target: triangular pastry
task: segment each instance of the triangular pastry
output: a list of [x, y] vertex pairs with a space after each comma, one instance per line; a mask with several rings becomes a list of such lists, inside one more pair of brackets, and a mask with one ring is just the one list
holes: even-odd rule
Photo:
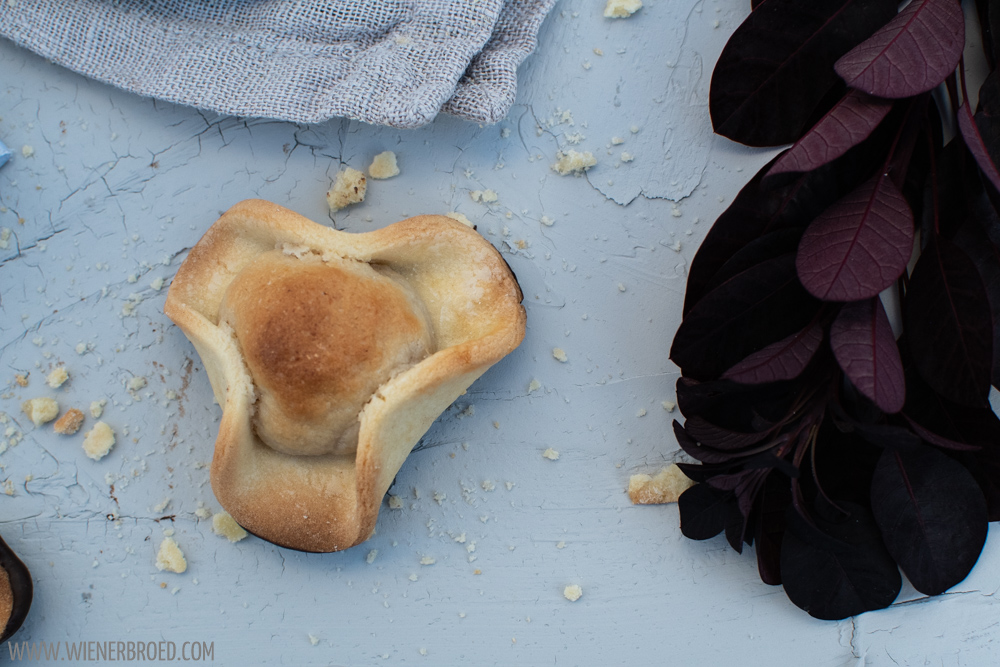
[[517, 281], [498, 252], [474, 230], [445, 216], [418, 216], [372, 232], [352, 234], [322, 226], [278, 205], [250, 199], [234, 206], [212, 225], [179, 268], [166, 299], [165, 312], [191, 340], [202, 359], [223, 414], [211, 469], [212, 488], [219, 503], [247, 530], [278, 545], [308, 551], [324, 552], [345, 549], [366, 540], [373, 532], [382, 499], [409, 452], [434, 421], [473, 381], [520, 343], [525, 333], [525, 314]]

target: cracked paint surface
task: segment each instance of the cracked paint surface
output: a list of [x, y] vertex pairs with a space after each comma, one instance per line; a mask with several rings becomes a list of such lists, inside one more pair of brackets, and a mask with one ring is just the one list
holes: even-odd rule
[[[433, 664], [620, 664], [627, 660], [651, 663], [666, 654], [679, 665], [712, 663], [850, 665], [980, 664], [994, 653], [1000, 566], [995, 528], [977, 569], [951, 594], [927, 601], [908, 589], [891, 609], [834, 624], [814, 621], [757, 578], [751, 549], [739, 556], [720, 539], [696, 543], [681, 537], [675, 506], [631, 507], [625, 492], [630, 474], [655, 470], [681, 457], [669, 427], [677, 370], [666, 357], [681, 311], [687, 267], [711, 223], [769, 156], [712, 137], [706, 105], [710, 69], [727, 38], [749, 9], [746, 0], [650, 2], [628, 20], [610, 21], [584, 0], [562, 0], [541, 30], [538, 52], [521, 68], [519, 100], [504, 122], [487, 128], [445, 117], [416, 132], [377, 128], [346, 120], [314, 125], [228, 118], [137, 97], [94, 83], [0, 41], [0, 136], [10, 147], [32, 146], [0, 170], [0, 227], [12, 230], [0, 252], [0, 409], [23, 439], [0, 454], [0, 479], [14, 495], [0, 494], [0, 532], [35, 575], [35, 604], [17, 639], [32, 641], [104, 639], [214, 641], [219, 664]], [[505, 255], [524, 292], [529, 331], [522, 346], [483, 377], [436, 422], [396, 477], [394, 509], [383, 508], [375, 537], [357, 549], [325, 556], [287, 551], [250, 537], [234, 545], [212, 533], [210, 516], [220, 509], [211, 492], [208, 467], [220, 414], [195, 350], [161, 312], [167, 285], [189, 250], [221, 212], [248, 196], [269, 199], [336, 228], [358, 233], [421, 213], [461, 212]], [[370, 183], [366, 201], [330, 215], [323, 195], [342, 165], [363, 169], [384, 149], [398, 154], [400, 176]], [[45, 394], [88, 415], [77, 436], [58, 436], [21, 415], [20, 401]], [[87, 408], [101, 398], [118, 443], [100, 463], [87, 459], [79, 444], [95, 421]], [[560, 149], [592, 150], [599, 164], [580, 177], [558, 176], [550, 167]], [[170, 528], [190, 564], [183, 576], [155, 570], [156, 548]], [[45, 386], [44, 376], [64, 364], [72, 379], [56, 391]], [[587, 594], [570, 607], [561, 594], [567, 584], [579, 584]], [[497, 192], [496, 202], [473, 201], [476, 190]], [[557, 462], [538, 455], [549, 447], [561, 452]], [[566, 364], [551, 358], [555, 347], [566, 350]]]

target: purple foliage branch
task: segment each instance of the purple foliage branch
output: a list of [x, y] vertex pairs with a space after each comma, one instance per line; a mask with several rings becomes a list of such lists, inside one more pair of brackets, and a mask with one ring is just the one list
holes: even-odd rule
[[[1000, 377], [1000, 74], [1000, 6], [981, 0], [974, 6], [990, 71], [973, 110], [964, 71], [965, 17], [959, 0], [913, 0], [899, 12], [896, 0], [753, 0], [751, 14], [730, 39], [713, 72], [709, 110], [717, 133], [750, 146], [792, 145], [751, 179], [713, 226], [691, 265], [681, 324], [671, 346], [671, 358], [682, 368], [676, 396], [686, 422], [673, 422], [678, 444], [696, 462], [681, 467], [696, 484], [680, 497], [681, 529], [691, 539], [710, 539], [723, 532], [735, 551], [752, 544], [763, 582], [782, 585], [791, 601], [817, 618], [836, 619], [890, 605], [898, 595], [904, 574], [921, 593], [939, 594], [967, 577], [985, 543], [987, 522], [1000, 519], [1000, 424], [987, 399]], [[894, 334], [885, 303], [900, 304], [901, 335]], [[942, 85], [947, 96], [931, 96]]]

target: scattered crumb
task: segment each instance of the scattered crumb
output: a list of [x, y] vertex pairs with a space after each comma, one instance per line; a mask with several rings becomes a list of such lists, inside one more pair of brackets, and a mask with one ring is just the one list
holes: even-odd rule
[[410, 581], [414, 582], [418, 581], [418, 575], [414, 573], [411, 573], [408, 578]]
[[423, 656], [429, 655], [428, 654], [428, 652], [426, 648], [420, 648], [419, 650], [419, 654]]
[[369, 175], [373, 178], [381, 180], [390, 178], [400, 173], [397, 162], [397, 157], [395, 153], [391, 151], [385, 151], [375, 156], [368, 170]]
[[478, 190], [470, 191], [470, 196], [474, 202], [492, 203], [498, 201], [498, 196], [496, 192], [490, 189]]
[[557, 549], [564, 549], [566, 545], [565, 541], [560, 541], [555, 545]]
[[552, 351], [553, 358], [562, 363], [567, 362], [568, 358], [565, 351], [561, 348], [555, 346]]
[[446, 217], [453, 219], [469, 227], [476, 227], [464, 214], [456, 212], [450, 212], [445, 214]]
[[633, 125], [630, 128], [630, 132], [633, 134], [639, 133], [640, 129], [637, 125]]
[[607, 18], [627, 18], [631, 16], [643, 6], [641, 0], [608, 0], [604, 11], [603, 16]]
[[24, 402], [21, 407], [23, 412], [30, 418], [36, 427], [46, 423], [55, 419], [59, 411], [58, 403], [53, 399], [49, 397], [37, 397]]
[[206, 520], [212, 516], [211, 511], [204, 507], [198, 507], [195, 511], [196, 517], [203, 520]]
[[367, 179], [363, 173], [350, 167], [345, 167], [344, 170], [338, 172], [331, 188], [326, 194], [327, 203], [331, 212], [335, 212], [352, 204], [363, 202], [365, 198], [367, 186]]
[[555, 221], [551, 218], [545, 215], [543, 215], [540, 219], [540, 223], [546, 226], [547, 226], [551, 227], [554, 223]]
[[545, 458], [554, 461], [559, 459], [559, 452], [552, 448], [548, 448], [541, 454]]
[[28, 387], [28, 376], [24, 374], [17, 374], [15, 377], [15, 381], [19, 386], [24, 387]]
[[50, 372], [46, 379], [48, 386], [52, 388], [58, 388], [64, 384], [69, 379], [69, 375], [64, 366], [59, 366]]
[[54, 429], [56, 433], [64, 435], [70, 435], [74, 434], [79, 430], [85, 419], [83, 412], [75, 408], [71, 408], [61, 417], [54, 423]]
[[96, 461], [106, 456], [115, 443], [115, 438], [113, 430], [104, 422], [98, 421], [90, 431], [85, 436], [82, 447], [87, 456]]
[[680, 469], [675, 463], [662, 469], [654, 478], [644, 474], [632, 475], [629, 480], [628, 493], [633, 504], [660, 504], [676, 502], [679, 497], [683, 492], [694, 484]]
[[171, 502], [171, 498], [168, 497], [152, 508], [155, 513], [162, 513]]
[[586, 171], [597, 164], [597, 160], [590, 151], [582, 153], [574, 150], [556, 152], [557, 161], [551, 165], [551, 169], [561, 175], [580, 174]]
[[618, 136], [614, 136], [611, 140], [612, 145], [619, 145], [624, 143], [624, 138]]
[[540, 389], [542, 385], [537, 379], [532, 379], [529, 384], [527, 390], [529, 394]]
[[495, 483], [491, 480], [485, 480], [481, 483], [481, 487], [484, 491], [491, 492], [495, 490]]
[[217, 535], [227, 538], [231, 543], [235, 543], [247, 537], [248, 534], [246, 530], [242, 528], [228, 512], [220, 511], [213, 516], [212, 520], [213, 528], [213, 532]]
[[574, 585], [569, 585], [564, 588], [563, 594], [566, 599], [572, 602], [579, 600], [583, 593], [583, 592], [580, 586], [576, 584], [572, 584]]
[[310, 644], [314, 646], [318, 645], [319, 641], [320, 641], [318, 637], [312, 634], [308, 634], [308, 637]]
[[89, 409], [90, 413], [94, 419], [98, 419], [102, 416], [104, 408], [107, 403], [107, 399], [100, 399], [100, 400], [91, 402]]
[[371, 549], [366, 556], [365, 560], [368, 564], [372, 564], [376, 558], [378, 554], [378, 549]]
[[127, 387], [128, 391], [133, 392], [138, 391], [147, 386], [147, 379], [143, 376], [134, 376], [129, 380]]
[[433, 495], [433, 499], [439, 506], [443, 504], [443, 502], [447, 497], [444, 492], [435, 492]]
[[635, 157], [631, 153], [623, 151], [620, 156], [621, 162], [626, 163], [633, 161]]
[[163, 571], [165, 570], [176, 573], [183, 573], [187, 568], [187, 562], [182, 552], [175, 541], [172, 537], [165, 537], [161, 543], [156, 559], [156, 566], [158, 570]]
[[637, 411], [636, 416], [638, 417], [642, 417], [646, 416], [647, 412], [645, 408], [641, 408]]
[[420, 565], [427, 566], [432, 565], [436, 563], [436, 559], [432, 557], [428, 556], [423, 556], [420, 561]]
[[661, 404], [664, 410], [668, 412], [673, 412], [676, 407], [676, 403], [668, 400], [664, 400]]
[[26, 158], [32, 157], [35, 153], [34, 148], [30, 145], [26, 144], [22, 146], [21, 152], [23, 157]]
[[[9, 241], [13, 231], [9, 228], [5, 227], [0, 229], [0, 249], [7, 249], [9, 246]], [[4, 212], [6, 212], [6, 207], [4, 207]]]
[[162, 277], [157, 277], [151, 281], [150, 286], [153, 290], [158, 291], [162, 289], [165, 283], [165, 279]]
[[404, 505], [402, 500], [399, 496], [393, 495], [388, 496], [388, 505], [390, 509], [397, 509], [395, 510], [403, 509]]

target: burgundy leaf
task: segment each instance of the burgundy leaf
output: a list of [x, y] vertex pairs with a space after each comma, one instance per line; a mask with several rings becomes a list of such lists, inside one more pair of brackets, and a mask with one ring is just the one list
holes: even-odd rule
[[[984, 189], [980, 187], [976, 190], [966, 193], [970, 203], [970, 213], [966, 224], [962, 225], [953, 239], [954, 243], [966, 253], [975, 265], [987, 291], [993, 322], [1000, 322], [1000, 247], [997, 243], [1000, 232], [1000, 215], [993, 207]], [[991, 382], [994, 387], [1000, 387], [1000, 343], [1000, 327], [993, 326], [993, 358], [991, 376]]]
[[958, 124], [963, 138], [967, 146], [985, 175], [995, 188], [1000, 189], [1000, 172], [992, 159], [980, 133], [979, 129], [967, 102], [958, 109]]
[[754, 351], [801, 328], [811, 319], [819, 304], [803, 290], [795, 274], [794, 257], [790, 254], [766, 261], [739, 274], [714, 290], [695, 305], [684, 318], [673, 340], [670, 356], [681, 368], [685, 376], [700, 379], [715, 379], [735, 363]]
[[741, 457], [739, 454], [717, 450], [700, 444], [675, 420], [673, 423], [673, 429], [678, 443], [683, 451], [698, 461], [709, 464], [722, 464], [731, 462]]
[[901, 98], [910, 97], [933, 89], [954, 71], [964, 48], [964, 16], [958, 0], [913, 0], [908, 6], [880, 30], [839, 59], [835, 65], [836, 72], [853, 88], [883, 98]]
[[831, 91], [841, 84], [832, 68], [834, 62], [892, 18], [896, 10], [895, 0], [768, 0], [759, 4], [728, 41], [716, 65], [711, 82], [709, 103], [713, 126], [716, 132], [735, 141], [754, 146], [770, 146], [795, 142], [826, 108], [818, 108]]
[[748, 433], [738, 432], [718, 426], [699, 416], [693, 416], [687, 419], [684, 428], [690, 436], [703, 445], [722, 450], [736, 450], [753, 445], [768, 437], [768, 432]]
[[731, 519], [739, 516], [734, 495], [717, 491], [706, 484], [696, 484], [682, 493], [678, 501], [682, 534], [690, 539], [705, 540], [714, 537], [724, 530]]
[[830, 329], [830, 344], [839, 365], [855, 387], [886, 413], [897, 413], [903, 408], [905, 397], [905, 382], [902, 363], [889, 321], [880, 300], [877, 297], [844, 305]]
[[803, 371], [815, 354], [823, 340], [823, 329], [817, 322], [813, 322], [804, 329], [791, 335], [752, 354], [732, 367], [723, 374], [722, 378], [745, 384], [758, 384], [793, 379]]
[[980, 447], [973, 445], [964, 444], [938, 435], [925, 428], [911, 418], [904, 414], [903, 416], [912, 428], [914, 432], [923, 440], [938, 447], [958, 451], [978, 451]]
[[922, 446], [906, 450], [885, 450], [876, 469], [872, 484], [872, 510], [888, 550], [916, 589], [928, 595], [939, 594], [963, 580], [976, 562], [985, 542], [987, 531], [987, 512], [985, 500], [974, 478], [962, 465], [940, 452], [929, 447]]
[[798, 275], [806, 289], [818, 298], [831, 301], [855, 301], [873, 297], [890, 285], [902, 274], [912, 253], [913, 237], [913, 217], [906, 200], [887, 175], [883, 173], [877, 175], [826, 210], [812, 223], [803, 236], [796, 259]]
[[907, 387], [906, 403], [903, 409], [903, 416], [911, 428], [925, 441], [936, 446], [953, 450], [986, 450], [1000, 447], [1000, 420], [988, 404], [977, 407], [970, 407], [953, 402], [942, 396], [923, 380], [911, 363], [906, 367]]
[[868, 137], [893, 107], [891, 101], [869, 96], [853, 89], [839, 102], [804, 136], [782, 155], [770, 170], [768, 175], [790, 172], [803, 172], [812, 170], [837, 158]]
[[925, 381], [944, 397], [960, 404], [979, 407], [985, 404], [990, 384], [992, 361], [993, 322], [986, 289], [971, 259], [951, 242], [936, 235], [924, 250], [914, 269], [904, 301], [904, 326], [915, 366]]

